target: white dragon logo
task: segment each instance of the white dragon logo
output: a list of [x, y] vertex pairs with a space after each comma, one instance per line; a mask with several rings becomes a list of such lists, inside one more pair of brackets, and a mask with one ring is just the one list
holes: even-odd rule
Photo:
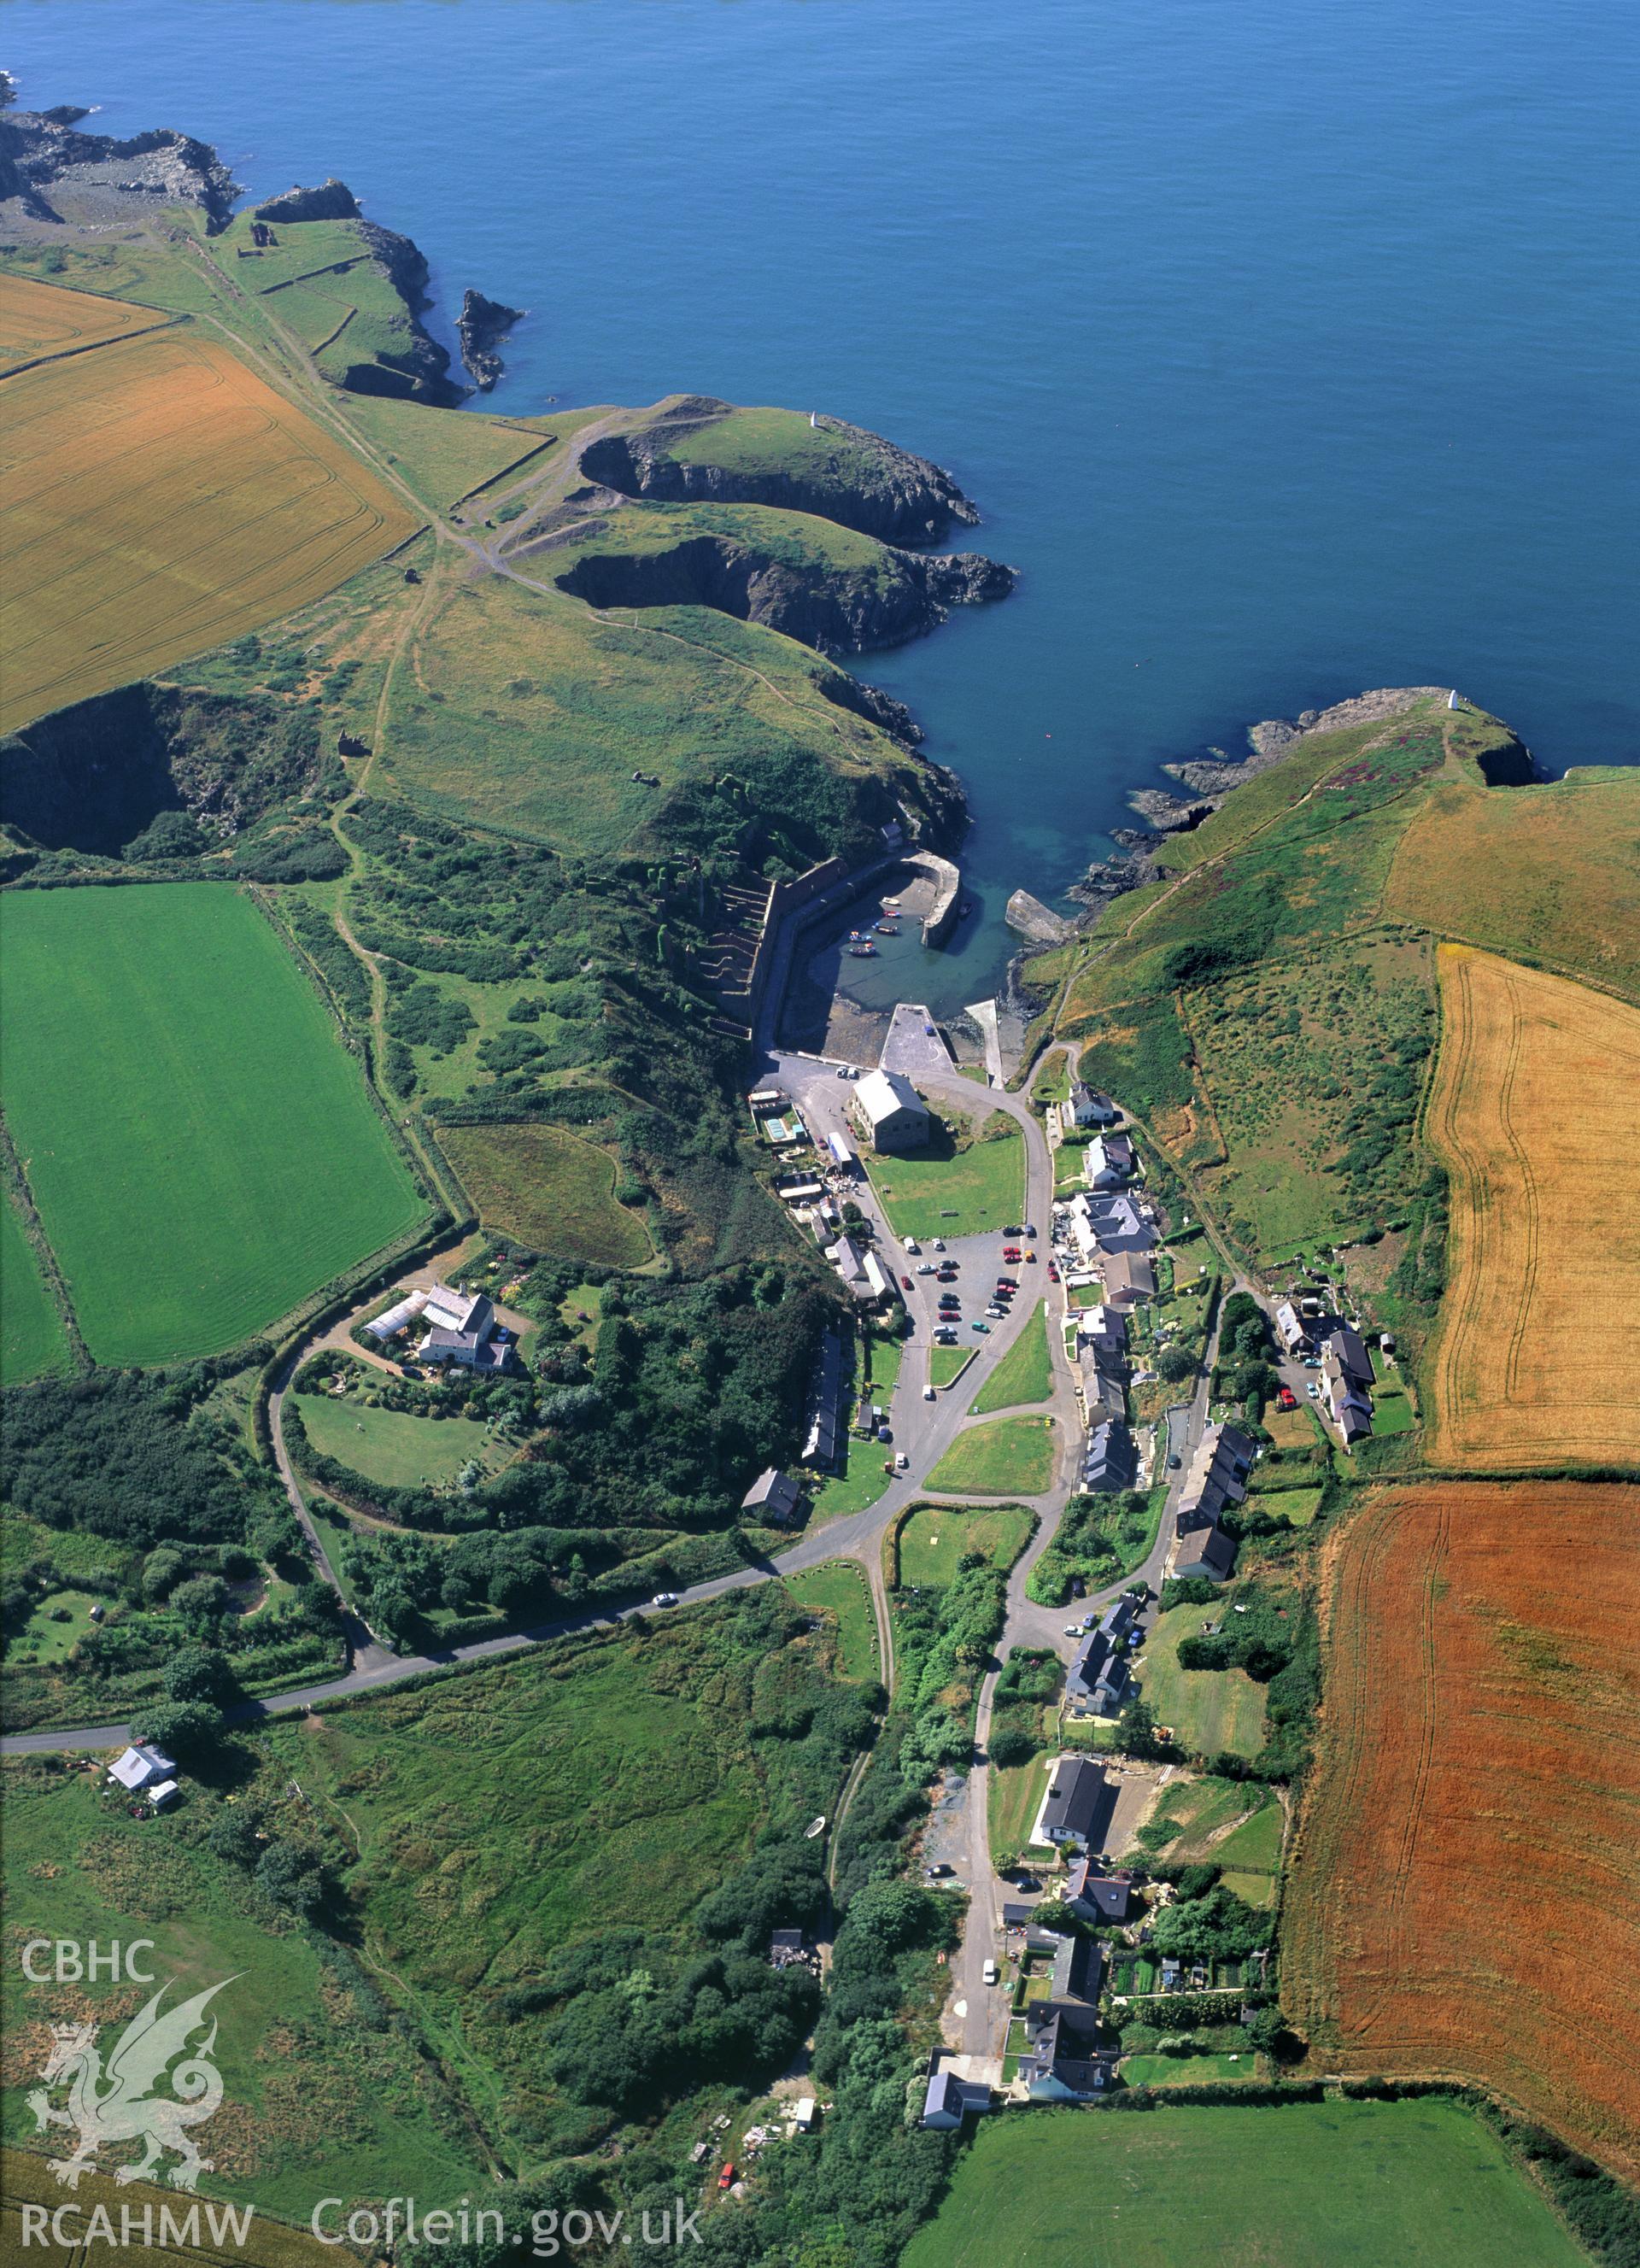
[[[45, 2083], [26, 2097], [41, 2134], [56, 2125], [77, 2129], [79, 2139], [71, 2156], [48, 2161], [58, 2182], [73, 2188], [107, 2145], [138, 2139], [146, 2152], [138, 2162], [115, 2169], [114, 2180], [125, 2183], [156, 2173], [163, 2151], [174, 2151], [181, 2161], [169, 2171], [173, 2186], [193, 2191], [202, 2171], [212, 2170], [213, 2161], [201, 2155], [188, 2129], [210, 2119], [224, 2100], [224, 2082], [210, 2059], [217, 2038], [217, 2019], [210, 2018], [208, 2037], [169, 2073], [176, 2098], [156, 2097], [152, 2091], [203, 2023], [205, 2007], [231, 1977], [162, 2014], [161, 2005], [171, 1985], [164, 1985], [127, 2025], [105, 2066], [94, 2043], [99, 2028], [95, 2022], [53, 2024], [53, 2043], [41, 2075]], [[68, 2108], [55, 2108], [47, 2100], [49, 2088], [68, 2084]]]

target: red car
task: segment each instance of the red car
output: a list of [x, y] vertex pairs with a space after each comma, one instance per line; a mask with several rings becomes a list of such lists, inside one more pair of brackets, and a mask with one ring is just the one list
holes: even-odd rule
[[1285, 1411], [1298, 1407], [1296, 1398], [1289, 1388], [1283, 1384], [1278, 1389], [1276, 1399], [1278, 1407]]
[[901, 1275], [899, 1280], [901, 1287], [908, 1292], [913, 1289], [913, 1280], [909, 1275]]
[[718, 2177], [717, 2185], [720, 2190], [727, 2190], [735, 2179], [735, 2168], [733, 2161], [724, 2162]]
[[1048, 1278], [1050, 1282], [1056, 1283], [1060, 1280], [1059, 1271], [1055, 1263], [1049, 1262], [1048, 1269]]
[[1006, 1263], [1016, 1264], [1021, 1261], [1021, 1249], [1016, 1246], [1004, 1248], [1003, 1256]]

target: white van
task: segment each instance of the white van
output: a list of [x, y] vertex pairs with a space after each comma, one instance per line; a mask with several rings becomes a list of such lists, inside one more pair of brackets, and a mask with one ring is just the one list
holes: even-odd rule
[[988, 1958], [984, 1962], [982, 1973], [982, 1982], [989, 1986], [994, 1986], [999, 1982], [999, 1974], [997, 1963], [994, 1958]]

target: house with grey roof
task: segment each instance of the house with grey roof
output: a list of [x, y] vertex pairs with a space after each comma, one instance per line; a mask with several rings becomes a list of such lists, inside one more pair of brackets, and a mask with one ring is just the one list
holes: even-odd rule
[[1055, 1763], [1030, 1840], [1084, 1849], [1100, 1849], [1114, 1807], [1115, 1793], [1099, 1765], [1087, 1757], [1063, 1756]]
[[1135, 1878], [1126, 1871], [1102, 1872], [1087, 1856], [1074, 1858], [1068, 1867], [1063, 1902], [1081, 1918], [1095, 1923], [1126, 1924], [1134, 1907]]
[[947, 2131], [960, 2127], [967, 2114], [989, 2112], [991, 2105], [991, 2088], [982, 2082], [961, 2079], [951, 2069], [936, 2069], [928, 2080], [920, 2124], [925, 2128]]
[[1124, 1425], [1107, 1418], [1095, 1425], [1090, 1433], [1082, 1462], [1082, 1485], [1086, 1493], [1121, 1492], [1133, 1488], [1137, 1472], [1137, 1450], [1130, 1430]]
[[1220, 1527], [1210, 1524], [1179, 1537], [1169, 1572], [1177, 1579], [1201, 1577], [1218, 1581], [1225, 1580], [1234, 1566], [1235, 1544]]
[[1062, 1124], [1067, 1132], [1092, 1126], [1112, 1126], [1118, 1122], [1121, 1113], [1112, 1098], [1081, 1081], [1074, 1081], [1070, 1087], [1068, 1101], [1060, 1106]]
[[803, 1494], [797, 1482], [778, 1469], [767, 1468], [743, 1497], [741, 1509], [769, 1525], [791, 1526], [800, 1518], [804, 1503]]
[[901, 1074], [877, 1069], [864, 1074], [852, 1088], [849, 1105], [861, 1132], [878, 1153], [894, 1153], [927, 1146], [931, 1125], [930, 1112], [910, 1080]]

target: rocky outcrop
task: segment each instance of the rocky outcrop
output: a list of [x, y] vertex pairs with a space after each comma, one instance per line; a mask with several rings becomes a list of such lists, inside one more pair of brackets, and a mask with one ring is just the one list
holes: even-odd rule
[[489, 391], [502, 374], [504, 364], [496, 350], [526, 311], [506, 306], [470, 287], [466, 290], [457, 324], [463, 363], [479, 391]]
[[310, 187], [294, 186], [288, 191], [256, 206], [255, 217], [269, 223], [288, 224], [361, 217], [361, 210], [353, 192], [345, 183], [332, 176], [319, 185]]
[[897, 546], [922, 547], [943, 541], [954, 525], [977, 523], [978, 511], [944, 469], [864, 430], [832, 419], [820, 420], [820, 429], [840, 438], [835, 474], [815, 465], [724, 467], [681, 461], [670, 453], [681, 438], [730, 414], [731, 405], [710, 396], [680, 396], [666, 415], [631, 434], [606, 436], [589, 444], [579, 460], [586, 477], [629, 497], [666, 502], [753, 503], [814, 513]]
[[75, 122], [88, 114], [64, 105], [42, 113], [8, 111], [0, 115], [0, 196], [17, 196], [37, 217], [60, 217], [48, 194], [55, 188], [114, 209], [136, 196], [195, 205], [205, 212], [208, 229], [215, 233], [226, 225], [238, 188], [210, 145], [170, 129], [156, 129], [124, 140], [76, 130]]
[[835, 670], [820, 680], [820, 690], [832, 702], [876, 725], [908, 747], [917, 747], [926, 736], [907, 704], [844, 671]]
[[832, 568], [817, 557], [797, 565], [759, 550], [752, 542], [728, 536], [704, 534], [684, 538], [666, 549], [641, 554], [589, 551], [556, 578], [561, 588], [599, 608], [702, 605], [772, 628], [825, 653], [852, 652], [900, 644], [928, 632], [945, 619], [952, 606], [1001, 599], [1014, 586], [1014, 571], [976, 555], [923, 556], [886, 549], [875, 568]]
[[1127, 800], [1130, 808], [1144, 820], [1149, 829], [1159, 835], [1194, 830], [1217, 806], [1211, 797], [1193, 800], [1180, 799], [1160, 790], [1141, 789], [1129, 792]]

